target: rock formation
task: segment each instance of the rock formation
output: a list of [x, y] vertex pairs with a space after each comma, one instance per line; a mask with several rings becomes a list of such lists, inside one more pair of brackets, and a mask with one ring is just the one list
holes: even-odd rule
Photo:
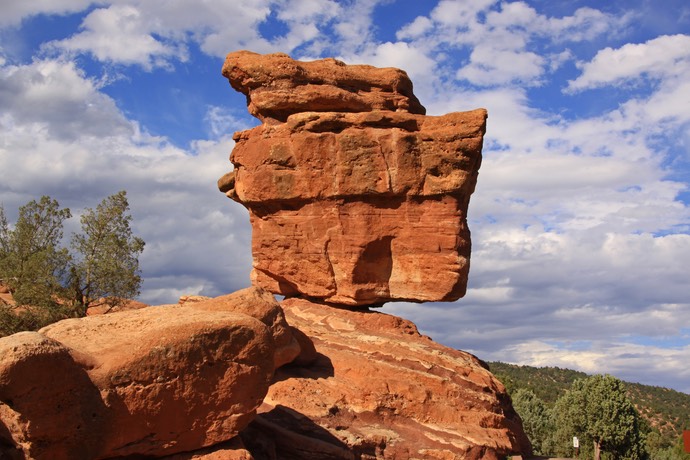
[[507, 453], [527, 451], [529, 444], [503, 387], [477, 358], [465, 352], [449, 349], [419, 334], [414, 324], [401, 318], [373, 311], [350, 311], [295, 298], [282, 302], [288, 322], [312, 339], [318, 353], [310, 366], [286, 366], [278, 370], [257, 418], [241, 436], [249, 449], [264, 450], [276, 454], [265, 458], [336, 459], [503, 459]]
[[[414, 95], [411, 82], [402, 70], [345, 65], [333, 59], [300, 63], [283, 54], [265, 55], [239, 51], [228, 56], [223, 71], [234, 88], [246, 94], [249, 111], [263, 122], [261, 126], [235, 134], [234, 170], [219, 180], [220, 190], [247, 207], [253, 227], [254, 287], [221, 297], [184, 296], [177, 305], [150, 307], [62, 321], [37, 331], [0, 338], [0, 459], [65, 459], [162, 458], [170, 460], [315, 460], [500, 459], [511, 453], [529, 453], [530, 447], [504, 388], [475, 356], [436, 344], [407, 320], [368, 309], [391, 300], [427, 301], [456, 299], [465, 293], [471, 244], [465, 213], [477, 179], [486, 115], [484, 110], [430, 117]], [[287, 296], [280, 306], [269, 291]]]
[[[282, 311], [271, 295], [253, 287], [232, 296], [188, 306], [164, 306], [62, 321], [35, 332], [24, 332], [0, 339], [0, 443], [18, 446], [27, 458], [52, 460], [95, 459], [132, 455], [155, 456], [193, 450], [227, 441], [241, 431], [253, 418], [266, 393], [274, 371], [276, 344], [285, 349], [292, 341]], [[285, 361], [287, 354], [283, 350], [280, 360]]]
[[469, 199], [476, 185], [487, 114], [483, 109], [434, 117], [426, 116], [405, 73], [397, 69], [378, 69], [367, 66], [347, 66], [333, 59], [300, 63], [283, 54], [261, 55], [244, 51], [228, 54], [222, 71], [233, 87], [247, 96], [248, 111], [264, 122], [258, 127], [234, 134], [233, 171], [219, 179], [219, 190], [248, 209], [252, 226], [253, 283], [288, 298], [281, 304], [303, 352], [292, 364], [279, 369], [257, 417], [241, 435], [247, 449], [261, 458], [338, 459], [499, 459], [512, 452], [529, 452], [529, 443], [503, 387], [474, 356], [433, 343], [406, 320], [367, 310], [390, 300], [427, 301], [455, 300], [465, 294], [469, 266], [470, 236], [466, 220]]
[[412, 85], [404, 72], [396, 69], [376, 69], [369, 66], [347, 66], [333, 59], [302, 64], [282, 54], [263, 56], [247, 52], [230, 53], [222, 70], [234, 88], [246, 94], [250, 112], [265, 122], [261, 126], [235, 134], [236, 145], [231, 158], [235, 169], [218, 182], [222, 191], [248, 208], [253, 232], [253, 283], [285, 296], [302, 296], [338, 304], [371, 305], [393, 300], [424, 301], [452, 301], [464, 295], [469, 267], [470, 236], [466, 221], [467, 204], [476, 184], [486, 117], [484, 109], [435, 117], [423, 116], [424, 110], [412, 93]]

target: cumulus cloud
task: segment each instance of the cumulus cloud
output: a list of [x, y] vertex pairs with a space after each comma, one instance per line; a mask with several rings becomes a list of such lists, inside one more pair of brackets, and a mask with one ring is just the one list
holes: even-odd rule
[[34, 0], [30, 1], [22, 0], [4, 0], [2, 6], [2, 15], [0, 15], [0, 27], [7, 26], [18, 25], [23, 19], [40, 14], [66, 14], [81, 11], [89, 6], [93, 0]]
[[177, 46], [169, 42], [154, 38], [152, 28], [140, 11], [136, 7], [129, 5], [112, 5], [107, 8], [99, 8], [88, 14], [83, 21], [81, 27], [83, 31], [69, 38], [51, 43], [50, 47], [69, 52], [88, 52], [93, 54], [96, 59], [106, 62], [114, 62], [127, 65], [138, 64], [148, 70], [155, 66], [166, 66], [171, 57], [182, 61], [186, 60], [186, 50], [181, 46]]
[[[552, 343], [536, 341], [532, 341], [507, 349], [510, 362], [518, 362], [534, 366], [555, 366], [583, 371], [591, 374], [600, 373], [603, 368], [609, 373], [628, 381], [637, 382], [640, 368], [648, 369], [648, 380], [642, 383], [661, 386], [668, 386], [668, 371], [673, 369], [672, 380], [674, 387], [683, 392], [690, 393], [690, 371], [685, 363], [690, 355], [690, 347], [664, 347], [624, 343], [603, 343], [599, 342], [587, 343], [558, 344], [557, 349]], [[664, 374], [664, 378], [658, 377]]]
[[402, 40], [422, 41], [429, 49], [443, 49], [448, 46], [459, 48], [471, 48], [468, 59], [457, 68], [455, 77], [477, 86], [493, 86], [509, 84], [529, 85], [540, 85], [544, 74], [557, 68], [572, 55], [566, 50], [551, 54], [544, 53], [550, 43], [571, 43], [594, 39], [604, 33], [617, 30], [627, 23], [628, 17], [618, 18], [591, 8], [579, 8], [571, 16], [551, 17], [539, 13], [531, 6], [524, 2], [498, 2], [491, 0], [485, 0], [480, 2], [464, 2], [442, 1], [426, 16], [420, 16], [397, 32], [397, 37]]
[[[45, 49], [69, 53], [88, 53], [100, 61], [126, 65], [137, 64], [148, 70], [160, 67], [171, 69], [175, 62], [187, 61], [190, 46], [198, 46], [208, 55], [221, 56], [234, 49], [250, 49], [257, 52], [289, 52], [303, 46], [302, 54], [318, 54], [328, 49], [332, 55], [335, 44], [339, 49], [356, 47], [366, 42], [372, 31], [371, 12], [381, 0], [354, 0], [346, 15], [342, 14], [343, 6], [336, 1], [290, 0], [239, 0], [235, 1], [213, 0], [201, 3], [183, 2], [161, 4], [155, 1], [131, 0], [111, 0], [102, 7], [93, 10], [82, 20], [81, 31], [67, 38], [51, 42]], [[286, 28], [285, 33], [275, 32], [269, 28], [266, 38], [259, 30], [269, 20]], [[335, 34], [334, 40], [325, 40], [324, 33], [326, 29]]]
[[135, 127], [125, 119], [113, 100], [100, 92], [96, 81], [85, 76], [82, 70], [78, 69], [74, 62], [61, 60], [37, 60], [27, 65], [0, 65], [0, 112], [3, 116], [2, 123], [8, 133], [25, 125], [33, 125], [34, 129], [48, 131], [52, 137], [67, 140], [73, 140], [80, 136], [106, 137], [133, 133]]
[[470, 63], [457, 71], [456, 77], [467, 81], [478, 86], [488, 86], [511, 82], [521, 82], [525, 83], [536, 82], [543, 72], [545, 59], [535, 53], [511, 50], [501, 50], [491, 46], [477, 45], [473, 50], [470, 56]]
[[690, 35], [661, 36], [640, 44], [627, 44], [617, 49], [609, 47], [599, 51], [591, 61], [582, 63], [578, 66], [582, 69], [582, 74], [568, 83], [568, 90], [576, 91], [624, 82], [637, 80], [641, 78], [661, 78], [681, 76], [686, 78], [690, 69]]

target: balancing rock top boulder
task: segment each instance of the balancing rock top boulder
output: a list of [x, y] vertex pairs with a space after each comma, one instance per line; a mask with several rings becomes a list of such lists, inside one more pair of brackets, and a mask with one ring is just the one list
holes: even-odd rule
[[466, 218], [469, 199], [476, 185], [487, 115], [484, 109], [429, 117], [412, 92], [412, 84], [404, 72], [397, 69], [379, 69], [369, 66], [349, 66], [332, 59], [309, 62], [294, 61], [284, 54], [261, 55], [243, 51], [229, 54], [222, 71], [235, 89], [247, 95], [248, 110], [264, 124], [235, 134], [236, 145], [230, 158], [235, 168], [219, 180], [219, 190], [248, 208], [252, 225], [253, 283], [279, 295], [304, 297], [342, 305], [377, 305], [391, 300], [424, 301], [453, 301], [465, 294], [469, 267], [470, 235]]
[[404, 71], [393, 68], [382, 69], [367, 65], [347, 65], [335, 59], [326, 59], [310, 62], [295, 61], [283, 53], [262, 55], [248, 51], [240, 51], [228, 54], [221, 73], [230, 81], [233, 88], [247, 96], [248, 109], [251, 114], [263, 121], [272, 120], [283, 122], [292, 114], [311, 111], [322, 112], [366, 112], [376, 110], [388, 110], [424, 114], [425, 109], [413, 94], [411, 81]]

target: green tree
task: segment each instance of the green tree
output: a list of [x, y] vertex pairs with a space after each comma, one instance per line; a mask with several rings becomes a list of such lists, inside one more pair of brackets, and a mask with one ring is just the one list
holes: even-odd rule
[[513, 406], [520, 416], [522, 420], [524, 429], [532, 445], [534, 453], [538, 455], [545, 455], [549, 454], [549, 439], [553, 430], [551, 416], [551, 412], [541, 399], [540, 399], [530, 390], [521, 388], [512, 393], [512, 398]]
[[647, 458], [639, 413], [627, 397], [623, 382], [611, 375], [596, 375], [588, 378], [576, 380], [571, 387], [556, 403], [554, 408], [557, 430], [557, 436], [561, 441], [561, 450], [558, 454], [565, 455], [570, 453], [562, 451], [563, 444], [570, 441], [574, 435], [579, 438], [582, 451], [586, 455], [590, 453], [595, 460], [600, 460], [602, 452], [609, 452], [615, 459], [638, 460]]
[[68, 250], [60, 247], [63, 231], [63, 222], [71, 216], [70, 209], [60, 209], [58, 202], [44, 195], [39, 201], [33, 200], [20, 208], [17, 221], [13, 229], [9, 229], [3, 208], [0, 217], [0, 280], [10, 289], [17, 304], [50, 307], [56, 306], [55, 296], [61, 289], [61, 282], [69, 262]]
[[87, 307], [102, 303], [112, 308], [138, 295], [140, 291], [141, 279], [138, 258], [144, 247], [144, 240], [133, 236], [130, 224], [132, 219], [125, 191], [121, 191], [106, 198], [95, 209], [86, 209], [81, 218], [81, 233], [73, 236], [72, 247], [75, 251], [75, 260], [70, 269], [69, 280], [70, 295], [81, 315], [85, 314]]
[[667, 442], [657, 431], [653, 431], [647, 439], [647, 446], [653, 460], [690, 460], [690, 453], [685, 452], [682, 436], [678, 437], [671, 442]]

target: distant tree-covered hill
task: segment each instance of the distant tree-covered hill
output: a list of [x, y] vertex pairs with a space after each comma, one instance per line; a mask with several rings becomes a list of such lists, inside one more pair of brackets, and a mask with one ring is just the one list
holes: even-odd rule
[[[656, 429], [663, 438], [669, 442], [680, 437], [684, 429], [690, 429], [690, 395], [667, 388], [625, 382], [628, 397], [652, 429]], [[555, 367], [541, 367], [521, 366], [497, 362], [489, 362], [490, 370], [506, 387], [511, 395], [520, 388], [530, 390], [548, 406], [553, 406], [557, 399], [565, 393], [576, 379], [582, 379], [588, 377], [586, 373]]]

